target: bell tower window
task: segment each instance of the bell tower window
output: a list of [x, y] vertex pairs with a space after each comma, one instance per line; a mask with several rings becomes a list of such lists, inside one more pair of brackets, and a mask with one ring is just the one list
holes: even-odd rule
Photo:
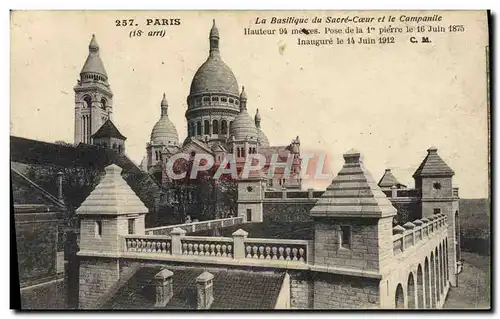
[[102, 98], [101, 101], [101, 107], [104, 111], [105, 109], [106, 111], [107, 103], [106, 99]]

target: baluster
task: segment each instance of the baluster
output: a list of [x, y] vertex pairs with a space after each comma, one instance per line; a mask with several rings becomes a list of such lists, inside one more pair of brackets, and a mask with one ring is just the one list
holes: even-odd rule
[[161, 253], [166, 253], [166, 244], [167, 246], [166, 242], [162, 242], [161, 245]]
[[141, 242], [142, 252], [147, 252], [147, 245], [146, 241], [142, 239]]
[[182, 248], [182, 254], [188, 254], [187, 245], [187, 243], [182, 243], [183, 250]]
[[156, 244], [157, 244], [154, 240], [151, 244], [151, 252], [157, 253], [156, 252]]
[[132, 251], [132, 243], [128, 238], [126, 242], [127, 251]]
[[264, 248], [265, 247], [261, 246], [259, 248], [259, 259], [263, 259], [265, 258], [264, 255]]
[[304, 250], [303, 248], [299, 248], [299, 261], [304, 261]]
[[267, 245], [265, 249], [266, 251], [266, 259], [271, 259], [271, 248], [268, 246]]
[[276, 247], [272, 247], [272, 256], [273, 254], [272, 259], [274, 260], [278, 259], [277, 254], [277, 249]]
[[297, 255], [298, 249], [294, 247], [292, 250], [292, 259], [293, 261], [297, 261], [298, 260]]
[[232, 257], [232, 252], [231, 254], [232, 248], [231, 244], [230, 246], [229, 244], [227, 247], [227, 255], [228, 257]]
[[209, 246], [210, 248], [209, 244], [206, 244], [204, 245], [205, 251], [204, 255], [207, 256], [209, 256], [210, 252], [209, 254]]
[[280, 255], [278, 259], [280, 260], [284, 260], [284, 255], [283, 257], [284, 249], [283, 247], [280, 247], [278, 248], [279, 254]]
[[291, 250], [290, 247], [288, 247], [285, 249], [286, 253], [286, 260], [289, 260], [287, 261], [291, 260], [290, 255]]
[[211, 252], [210, 256], [211, 254], [211, 256], [215, 256], [215, 244], [211, 244], [210, 246]]
[[246, 258], [252, 258], [251, 251], [251, 246], [249, 245], [247, 246], [246, 247], [247, 254]]
[[156, 244], [156, 251], [157, 253], [161, 253], [161, 243], [159, 240]]
[[216, 246], [216, 256], [221, 256], [221, 252], [220, 251], [221, 246], [222, 245], [218, 244]]
[[188, 245], [188, 253], [189, 255], [193, 255], [193, 245], [194, 244], [190, 243]]
[[195, 255], [199, 255], [199, 251], [198, 250], [199, 246], [198, 243], [194, 243], [193, 246], [193, 254]]
[[171, 241], [167, 242], [167, 253], [169, 253], [170, 255], [171, 251], [171, 242], [169, 242]]
[[146, 243], [146, 248], [147, 246], [146, 252], [151, 252], [151, 242], [147, 240]]
[[252, 247], [253, 249], [253, 258], [257, 259], [258, 257], [258, 252], [257, 254], [258, 250], [258, 248], [256, 245]]
[[221, 247], [222, 249], [222, 257], [227, 257], [227, 247], [224, 243]]

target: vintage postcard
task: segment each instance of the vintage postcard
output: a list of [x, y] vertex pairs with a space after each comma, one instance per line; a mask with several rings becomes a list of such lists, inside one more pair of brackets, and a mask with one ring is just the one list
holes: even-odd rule
[[11, 226], [16, 239], [10, 243], [14, 261], [10, 283], [19, 293], [11, 308], [32, 309], [252, 310], [299, 309], [491, 309], [489, 126], [489, 13], [485, 11], [11, 11], [11, 98], [10, 167], [12, 203]]

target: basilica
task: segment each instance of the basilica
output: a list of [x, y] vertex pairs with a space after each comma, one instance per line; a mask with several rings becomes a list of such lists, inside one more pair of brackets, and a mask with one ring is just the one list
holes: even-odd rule
[[[193, 77], [187, 99], [188, 107], [185, 114], [187, 125], [187, 137], [181, 143], [175, 124], [169, 119], [168, 112], [169, 105], [165, 93], [160, 104], [160, 117], [152, 129], [149, 141], [146, 146], [146, 153], [140, 166], [143, 170], [156, 177], [163, 183], [166, 179], [165, 167], [167, 159], [178, 153], [192, 154], [199, 153], [212, 155], [218, 164], [229, 154], [233, 155], [237, 162], [244, 162], [248, 154], [261, 154], [265, 156], [267, 169], [273, 156], [277, 157], [277, 162], [286, 162], [289, 157], [293, 158], [291, 174], [283, 179], [283, 173], [277, 168], [273, 178], [268, 180], [266, 184], [269, 190], [294, 189], [301, 189], [300, 168], [300, 142], [298, 136], [288, 145], [272, 146], [261, 127], [261, 116], [257, 108], [253, 119], [248, 108], [252, 104], [248, 100], [244, 87], [240, 87], [236, 77], [228, 65], [224, 64], [219, 47], [221, 37], [214, 21], [209, 36], [209, 50], [207, 59], [199, 68]], [[111, 148], [122, 154], [125, 150], [125, 138], [117, 129], [111, 120], [113, 109], [113, 95], [103, 63], [99, 55], [99, 47], [94, 35], [89, 46], [89, 55], [80, 74], [80, 79], [74, 89], [76, 105], [75, 112], [75, 144], [83, 143]]]

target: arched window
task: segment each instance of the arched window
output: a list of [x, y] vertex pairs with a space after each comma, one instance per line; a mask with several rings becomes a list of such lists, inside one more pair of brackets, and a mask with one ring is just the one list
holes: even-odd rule
[[188, 132], [188, 136], [194, 136], [195, 134], [195, 129], [194, 124], [195, 126], [194, 122], [190, 122], [189, 125]]
[[115, 149], [117, 149], [117, 144], [115, 143], [114, 142], [112, 148]]
[[103, 109], [105, 110], [107, 106], [107, 102], [105, 98], [102, 98], [101, 101], [101, 105], [102, 109]]
[[204, 122], [204, 134], [210, 134], [209, 122], [210, 121], [206, 120]]
[[83, 98], [84, 102], [84, 108], [90, 108], [91, 106], [92, 101], [90, 96], [87, 95]]
[[233, 121], [230, 121], [229, 124], [229, 132], [231, 132]]
[[222, 120], [221, 125], [221, 134], [226, 135], [227, 135], [228, 132], [227, 123], [225, 120]]
[[197, 135], [201, 135], [202, 134], [201, 123], [202, 122], [197, 122], [197, 124], [196, 131]]
[[121, 144], [118, 145], [118, 150], [119, 154], [121, 154], [123, 150], [123, 148]]
[[213, 129], [213, 134], [219, 134], [219, 128], [218, 124], [219, 125], [217, 120], [214, 120], [213, 122], [213, 126], [212, 131]]

